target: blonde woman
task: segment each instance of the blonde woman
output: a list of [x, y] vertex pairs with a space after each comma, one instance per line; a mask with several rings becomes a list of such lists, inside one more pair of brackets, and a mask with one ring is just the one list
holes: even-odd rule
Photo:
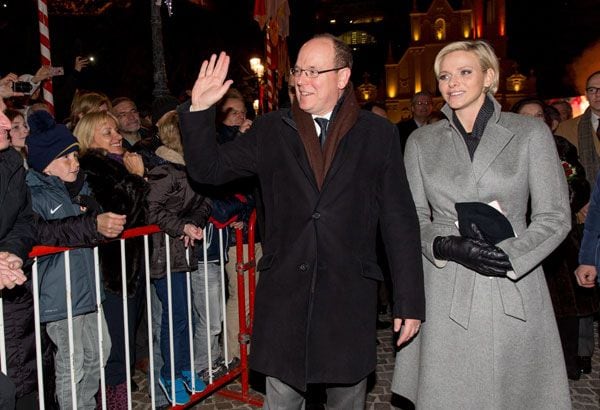
[[[149, 187], [143, 177], [144, 167], [140, 155], [126, 152], [122, 146], [122, 138], [117, 129], [117, 121], [113, 115], [105, 111], [84, 114], [75, 128], [74, 133], [80, 144], [80, 166], [91, 189], [93, 200], [104, 210], [127, 216], [126, 228], [145, 225], [145, 201]], [[106, 296], [104, 307], [112, 343], [112, 350], [106, 366], [107, 398], [110, 408], [126, 408], [127, 402], [125, 346], [122, 301], [120, 246], [118, 242], [110, 242], [99, 247], [101, 269], [104, 277]], [[143, 239], [140, 237], [129, 239], [125, 242], [128, 306], [129, 339], [130, 359], [134, 361], [136, 319], [144, 295], [143, 264]]]
[[[489, 45], [481, 40], [450, 43], [437, 54], [434, 67], [440, 93], [447, 104], [441, 109], [447, 118], [415, 130], [407, 142], [405, 156], [407, 175], [419, 218], [424, 266], [427, 319], [416, 338], [397, 353], [392, 390], [414, 402], [417, 409], [570, 409], [571, 405], [563, 355], [553, 310], [541, 263], [563, 240], [570, 229], [570, 207], [566, 181], [549, 128], [539, 120], [501, 111], [500, 105], [494, 98], [499, 79], [498, 59]], [[455, 223], [459, 219], [456, 204], [466, 202], [495, 203], [509, 222], [515, 234], [499, 235], [483, 223], [460, 224], [460, 232]], [[528, 224], [528, 199], [531, 205]]]

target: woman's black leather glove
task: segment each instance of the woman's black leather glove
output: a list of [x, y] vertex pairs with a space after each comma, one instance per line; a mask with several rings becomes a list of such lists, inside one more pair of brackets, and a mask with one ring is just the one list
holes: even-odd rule
[[445, 260], [451, 260], [479, 273], [486, 276], [501, 277], [505, 277], [508, 270], [513, 269], [505, 252], [484, 240], [467, 238], [458, 236], [435, 237], [433, 244], [433, 252], [436, 259]]

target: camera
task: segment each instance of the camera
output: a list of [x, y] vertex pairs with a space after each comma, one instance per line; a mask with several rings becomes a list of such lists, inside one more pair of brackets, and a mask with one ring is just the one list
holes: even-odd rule
[[19, 81], [17, 81], [13, 83], [13, 91], [25, 94], [31, 94], [32, 88], [33, 88], [31, 83], [27, 82]]

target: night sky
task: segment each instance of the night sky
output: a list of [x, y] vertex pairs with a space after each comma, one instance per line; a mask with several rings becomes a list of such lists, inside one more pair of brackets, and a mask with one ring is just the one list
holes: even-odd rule
[[[129, 9], [112, 9], [101, 16], [51, 16], [50, 25], [54, 66], [63, 65], [67, 72], [71, 69], [75, 55], [94, 55], [97, 60], [95, 65], [84, 71], [82, 87], [106, 91], [111, 97], [123, 94], [146, 102], [152, 97], [152, 70], [149, 8], [150, 0], [134, 0]], [[538, 93], [543, 98], [573, 95], [577, 93], [567, 67], [583, 50], [600, 41], [600, 0], [507, 0], [507, 32], [509, 39], [509, 57], [519, 62], [521, 72], [526, 74], [533, 69], [538, 79]], [[170, 89], [176, 95], [190, 86], [197, 72], [200, 61], [212, 53], [225, 48], [232, 56], [231, 76], [238, 85], [252, 81], [247, 61], [250, 56], [262, 54], [261, 34], [256, 23], [252, 19], [253, 0], [214, 0], [214, 10], [202, 9], [184, 0], [173, 0], [175, 15], [171, 17], [163, 16], [165, 48]], [[0, 37], [3, 41], [3, 56], [0, 60], [0, 74], [31, 72], [39, 65], [39, 46], [36, 7], [37, 2], [33, 0], [0, 0]], [[318, 0], [289, 0], [292, 11], [290, 47], [291, 55], [295, 56], [299, 45], [317, 31], [324, 31], [310, 20]], [[386, 16], [391, 17], [396, 24], [384, 27], [384, 35], [392, 38], [396, 58], [400, 57], [408, 41], [408, 14], [413, 0], [394, 1], [386, 0]], [[384, 67], [387, 45], [382, 45], [377, 51], [377, 55], [357, 59], [360, 71], [371, 71], [376, 79], [382, 77]], [[361, 82], [362, 72], [356, 70], [354, 82]], [[418, 0], [419, 7], [426, 7], [429, 1]], [[600, 68], [600, 50], [595, 59]], [[450, 4], [455, 5], [461, 1], [452, 0]], [[363, 66], [375, 62], [375, 67]], [[55, 84], [60, 90], [60, 78]]]

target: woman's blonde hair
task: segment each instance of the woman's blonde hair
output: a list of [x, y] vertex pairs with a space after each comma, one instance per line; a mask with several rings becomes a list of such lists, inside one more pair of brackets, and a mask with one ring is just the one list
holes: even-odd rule
[[494, 74], [490, 85], [485, 91], [494, 94], [498, 91], [499, 79], [500, 74], [499, 67], [499, 61], [491, 45], [484, 41], [480, 40], [476, 40], [472, 41], [460, 41], [451, 43], [444, 47], [436, 56], [434, 64], [434, 71], [437, 78], [439, 76], [441, 63], [444, 58], [449, 54], [456, 51], [463, 51], [470, 52], [476, 55], [483, 71], [492, 70]]
[[164, 146], [182, 155], [183, 155], [183, 149], [181, 141], [181, 135], [179, 127], [178, 116], [177, 111], [169, 111], [158, 124], [158, 132], [160, 139]]
[[90, 112], [101, 111], [100, 107], [105, 104], [109, 112], [112, 108], [112, 104], [105, 94], [97, 92], [85, 92], [87, 93], [76, 94], [71, 105], [71, 127], [74, 128], [77, 124], [82, 116]]
[[118, 125], [118, 121], [112, 113], [105, 111], [99, 111], [97, 112], [90, 112], [84, 115], [79, 121], [73, 132], [73, 133], [78, 140], [80, 148], [80, 154], [82, 155], [89, 149], [93, 143], [95, 131], [98, 126], [110, 120], [114, 121], [116, 127]]

